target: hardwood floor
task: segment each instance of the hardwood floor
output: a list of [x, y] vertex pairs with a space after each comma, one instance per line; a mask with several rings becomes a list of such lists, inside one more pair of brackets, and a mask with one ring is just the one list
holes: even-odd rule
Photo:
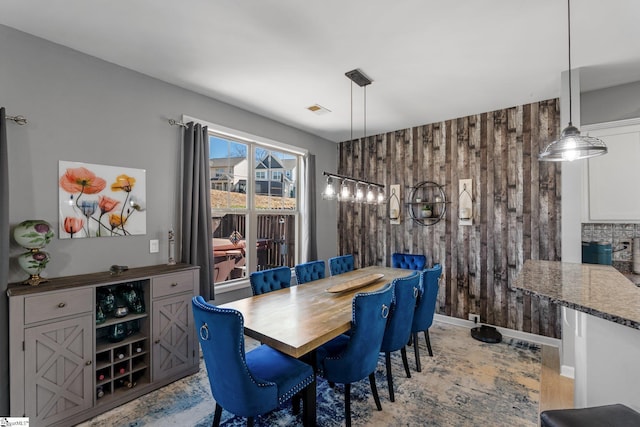
[[573, 408], [574, 382], [572, 379], [560, 375], [559, 349], [556, 347], [542, 345], [542, 362], [540, 384], [540, 395], [539, 412], [550, 409]]

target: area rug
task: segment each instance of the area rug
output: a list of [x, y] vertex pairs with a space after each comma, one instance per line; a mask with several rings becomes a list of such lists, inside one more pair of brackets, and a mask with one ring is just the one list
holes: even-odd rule
[[[399, 352], [392, 355], [396, 402], [389, 402], [384, 363], [384, 356], [380, 357], [376, 377], [383, 410], [377, 411], [366, 379], [352, 385], [352, 423], [357, 426], [538, 426], [538, 407], [540, 386], [541, 358], [540, 346], [508, 338], [500, 344], [487, 344], [472, 339], [467, 328], [437, 322], [429, 329], [434, 356], [428, 357], [423, 335], [419, 341], [422, 367], [422, 372], [416, 373], [412, 347], [407, 348], [412, 377], [406, 378]], [[211, 426], [215, 404], [211, 396], [206, 370], [203, 363], [199, 372], [97, 417], [79, 426], [85, 427], [140, 426]], [[320, 377], [317, 384], [317, 425], [324, 427], [344, 425], [344, 388], [339, 384], [333, 389]], [[255, 426], [285, 426], [302, 425], [300, 416], [292, 415], [291, 405], [284, 405], [277, 410], [256, 418]], [[222, 426], [245, 426], [246, 420], [223, 411]], [[247, 338], [247, 350], [256, 345], [255, 341]]]

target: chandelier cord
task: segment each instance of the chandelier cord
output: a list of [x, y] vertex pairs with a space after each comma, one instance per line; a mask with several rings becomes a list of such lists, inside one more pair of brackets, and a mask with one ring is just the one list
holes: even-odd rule
[[366, 92], [366, 86], [364, 86], [364, 131], [363, 139], [366, 138], [366, 115], [367, 111]]
[[350, 132], [350, 141], [353, 141], [353, 81], [351, 81], [351, 85], [350, 108], [351, 115]]

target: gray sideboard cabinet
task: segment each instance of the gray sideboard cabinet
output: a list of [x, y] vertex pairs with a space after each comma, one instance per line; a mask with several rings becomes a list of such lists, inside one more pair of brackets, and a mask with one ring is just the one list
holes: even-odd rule
[[[55, 278], [36, 286], [10, 284], [8, 288], [10, 335], [10, 416], [27, 416], [32, 426], [68, 426], [88, 419], [199, 370], [199, 355], [190, 301], [198, 293], [199, 267], [184, 264], [172, 265], [163, 265], [135, 268], [116, 275], [107, 272]], [[113, 302], [115, 310], [102, 310], [109, 301]], [[117, 306], [127, 306], [126, 310], [118, 312]]]

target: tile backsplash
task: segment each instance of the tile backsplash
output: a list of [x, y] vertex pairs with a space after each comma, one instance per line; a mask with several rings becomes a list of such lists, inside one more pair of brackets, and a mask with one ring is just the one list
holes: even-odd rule
[[[618, 223], [614, 224], [608, 223], [583, 223], [581, 234], [582, 241], [599, 241], [611, 243], [612, 247], [612, 259], [614, 267], [624, 272], [631, 271], [632, 255], [633, 255], [632, 248], [633, 238], [640, 237], [640, 224], [624, 223]], [[630, 244], [625, 248], [624, 242], [628, 242]]]

